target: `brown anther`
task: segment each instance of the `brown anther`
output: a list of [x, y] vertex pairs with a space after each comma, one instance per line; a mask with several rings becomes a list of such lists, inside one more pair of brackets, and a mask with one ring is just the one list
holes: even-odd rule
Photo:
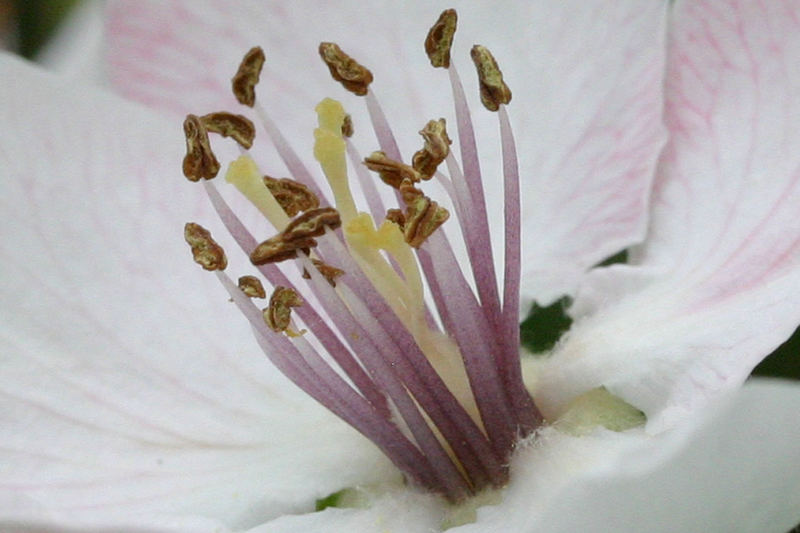
[[425, 50], [433, 67], [441, 67], [448, 68], [450, 65], [450, 52], [454, 35], [457, 25], [457, 12], [453, 9], [447, 9], [441, 13], [436, 23], [432, 26], [427, 35], [425, 42]]
[[300, 212], [319, 207], [319, 200], [315, 194], [305, 185], [293, 180], [286, 178], [277, 179], [269, 176], [264, 176], [263, 179], [265, 185], [289, 217], [293, 217]]
[[385, 219], [398, 225], [401, 230], [404, 230], [406, 220], [405, 215], [402, 210], [394, 208], [387, 210]]
[[391, 159], [386, 156], [384, 152], [380, 151], [375, 151], [371, 155], [364, 159], [364, 163], [370, 170], [378, 173], [383, 182], [398, 190], [405, 179], [415, 183], [421, 180], [420, 173], [412, 167]]
[[[320, 273], [328, 282], [331, 286], [336, 287], [336, 279], [344, 274], [344, 271], [336, 267], [329, 265], [318, 259], [312, 259], [312, 262]], [[304, 267], [302, 277], [305, 279], [312, 279], [310, 274]]]
[[210, 271], [219, 270], [224, 270], [227, 266], [227, 259], [223, 249], [214, 240], [211, 236], [210, 232], [201, 226], [195, 223], [186, 223], [184, 230], [184, 237], [186, 241], [191, 247], [194, 261], [199, 264], [206, 270]]
[[277, 286], [271, 296], [268, 307], [263, 310], [264, 321], [273, 331], [278, 332], [286, 331], [289, 327], [291, 322], [291, 308], [300, 306], [304, 303], [301, 297], [292, 289], [280, 286]]
[[227, 112], [218, 112], [205, 115], [200, 118], [207, 131], [219, 134], [225, 137], [231, 137], [240, 145], [246, 149], [251, 148], [255, 135], [255, 128], [253, 122], [244, 116]]
[[446, 128], [446, 122], [443, 117], [438, 120], [433, 120], [429, 121], [420, 133], [424, 140], [424, 147], [415, 153], [412, 159], [412, 165], [421, 175], [423, 179], [430, 179], [434, 174], [439, 164], [447, 158], [452, 142], [447, 133]]
[[319, 55], [328, 67], [333, 78], [344, 86], [345, 89], [357, 95], [362, 96], [367, 94], [369, 85], [374, 80], [371, 72], [341, 50], [339, 46], [334, 43], [324, 42], [319, 44]]
[[427, 238], [449, 218], [449, 212], [426, 196], [422, 195], [407, 204], [407, 209], [405, 215], [406, 223], [403, 229], [406, 242], [411, 246], [417, 248], [423, 244]]
[[351, 114], [346, 114], [343, 120], [341, 128], [341, 132], [344, 137], [349, 138], [353, 136], [354, 130]]
[[206, 128], [200, 118], [195, 115], [189, 114], [184, 121], [183, 126], [186, 142], [186, 154], [183, 160], [183, 174], [191, 181], [198, 182], [201, 178], [208, 179], [215, 178], [220, 169], [220, 165], [211, 149]]
[[309, 210], [298, 216], [288, 224], [281, 234], [281, 236], [284, 240], [293, 242], [299, 239], [307, 239], [324, 235], [327, 228], [336, 229], [341, 226], [341, 218], [337, 210], [331, 207], [323, 207]]
[[232, 90], [238, 102], [249, 107], [253, 107], [255, 102], [255, 87], [259, 80], [259, 77], [265, 61], [265, 56], [263, 50], [259, 47], [253, 47], [247, 52], [242, 60], [236, 73], [232, 79]]
[[510, 90], [503, 80], [502, 74], [494, 58], [488, 49], [480, 45], [475, 45], [471, 50], [471, 57], [476, 67], [479, 79], [481, 101], [486, 108], [491, 111], [497, 111], [500, 104], [507, 104], [510, 102], [512, 95]]
[[284, 239], [282, 233], [261, 243], [251, 252], [250, 257], [251, 263], [258, 266], [264, 264], [280, 262], [289, 259], [293, 259], [297, 257], [299, 250], [308, 255], [311, 248], [316, 247], [317, 243], [315, 239], [311, 238], [288, 241]]
[[408, 205], [415, 201], [419, 198], [424, 197], [424, 193], [420, 189], [416, 188], [411, 180], [404, 180], [401, 184], [399, 188], [402, 197], [405, 204]]
[[266, 293], [261, 281], [257, 277], [250, 275], [240, 276], [238, 280], [238, 288], [247, 296], [251, 298], [266, 298]]

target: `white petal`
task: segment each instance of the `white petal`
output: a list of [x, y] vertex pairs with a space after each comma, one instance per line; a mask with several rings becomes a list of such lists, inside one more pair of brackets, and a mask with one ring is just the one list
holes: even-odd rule
[[395, 475], [388, 462], [360, 436], [284, 382], [260, 353], [245, 324], [214, 280], [194, 265], [182, 240], [182, 222], [213, 220], [202, 194], [180, 175], [182, 144], [180, 125], [165, 121], [121, 100], [34, 71], [22, 63], [6, 56], [0, 58], [2, 113], [0, 137], [0, 175], [3, 186], [0, 261], [0, 421], [0, 522], [118, 527], [158, 523], [188, 524], [184, 531], [202, 531], [198, 523], [242, 529], [286, 512], [312, 509], [314, 499], [338, 489]]
[[784, 533], [800, 521], [800, 425], [796, 415], [800, 407], [800, 387], [796, 383], [754, 382], [692, 423], [653, 438], [635, 430], [620, 434], [603, 432], [591, 437], [570, 437], [553, 433], [550, 438], [519, 454], [512, 468], [512, 481], [502, 505], [483, 508], [476, 524], [451, 530], [455, 532], [513, 531], [523, 533], [621, 532], [664, 532], [703, 533], [711, 531]]
[[[477, 522], [447, 530], [457, 533], [509, 532], [528, 533], [674, 532], [703, 533], [710, 531], [784, 533], [800, 520], [800, 449], [796, 444], [800, 436], [800, 427], [796, 415], [800, 406], [800, 384], [757, 379], [689, 423], [653, 438], [640, 429], [619, 433], [602, 430], [578, 438], [547, 428], [513, 459], [511, 484], [503, 492], [501, 503], [479, 508]], [[424, 533], [439, 530], [447, 511], [434, 499], [409, 492], [378, 497], [369, 509], [330, 509], [320, 513], [282, 517], [247, 533], [302, 532]]]
[[702, 404], [714, 393], [740, 385], [755, 365], [790, 335], [800, 321], [800, 224], [795, 207], [800, 201], [800, 156], [795, 148], [800, 144], [800, 101], [796, 96], [800, 81], [796, 58], [800, 55], [800, 6], [794, 3], [738, 2], [722, 9], [716, 0], [677, 3], [669, 58], [666, 119], [673, 136], [660, 163], [653, 201], [653, 218], [647, 242], [634, 256], [635, 267], [623, 266], [597, 271], [576, 304], [577, 314], [598, 313], [577, 325], [542, 377], [541, 399], [546, 408], [558, 410], [575, 394], [601, 384], [648, 413], [653, 430]]
[[565, 294], [572, 294], [588, 268], [643, 238], [647, 221], [647, 202], [656, 160], [665, 138], [661, 115], [666, 3], [633, 0], [617, 2], [575, 0], [567, 2], [535, 2], [525, 20], [532, 30], [531, 38], [516, 51], [528, 60], [524, 85], [515, 92], [516, 103], [524, 105], [525, 119], [517, 129], [523, 180], [523, 259], [522, 296], [546, 305]]

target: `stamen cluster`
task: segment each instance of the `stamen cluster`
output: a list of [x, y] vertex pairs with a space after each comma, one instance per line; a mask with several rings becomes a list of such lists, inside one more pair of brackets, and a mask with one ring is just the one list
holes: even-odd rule
[[[253, 108], [293, 178], [273, 178], [264, 174], [247, 154], [254, 141], [255, 127], [248, 117], [225, 112], [187, 116], [184, 126], [187, 150], [182, 169], [189, 181], [203, 180], [205, 191], [228, 231], [272, 288], [268, 305], [260, 310], [252, 301], [268, 295], [260, 278], [244, 274], [235, 285], [225, 273], [227, 258], [206, 229], [190, 222], [184, 231], [197, 263], [214, 272], [253, 328], [255, 338], [272, 363], [303, 390], [374, 442], [413, 483], [458, 502], [485, 488], [502, 486], [508, 479], [508, 460], [517, 442], [540, 426], [542, 420], [522, 381], [519, 358], [519, 186], [514, 142], [505, 106], [512, 96], [492, 55], [483, 46], [473, 46], [472, 59], [477, 67], [482, 103], [498, 115], [502, 145], [505, 200], [505, 267], [501, 296], [495, 270], [475, 137], [462, 84], [449, 55], [458, 20], [454, 10], [445, 10], [428, 34], [424, 47], [433, 66], [447, 69], [453, 93], [461, 161], [451, 152], [445, 119], [430, 120], [420, 132], [425, 144], [405, 163], [374, 91], [372, 73], [333, 43], [321, 43], [319, 53], [334, 79], [355, 95], [363, 96], [379, 148], [363, 160], [349, 139], [354, 125], [339, 103], [326, 98], [318, 107], [320, 126], [315, 132], [315, 155], [331, 189], [333, 202], [314, 179], [255, 96], [265, 56], [258, 46], [248, 51], [231, 83], [238, 102]], [[277, 233], [258, 242], [210, 181], [222, 168], [211, 148], [209, 132], [236, 140], [244, 155], [229, 165], [226, 177], [274, 226]], [[450, 197], [469, 258], [469, 265], [459, 265], [448, 235], [441, 230], [451, 213], [424, 192], [429, 180], [437, 180]], [[347, 168], [349, 159], [370, 212], [356, 209]], [[368, 169], [392, 189], [400, 207], [387, 208]]]

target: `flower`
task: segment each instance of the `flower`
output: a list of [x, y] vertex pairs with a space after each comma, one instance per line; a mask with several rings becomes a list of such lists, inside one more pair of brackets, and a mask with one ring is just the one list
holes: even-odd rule
[[[253, 352], [250, 333], [230, 306], [220, 305], [219, 290], [176, 266], [187, 263], [179, 236], [168, 230], [209, 211], [170, 175], [182, 149], [170, 121], [100, 92], [72, 86], [3, 57], [3, 124], [0, 143], [4, 184], [3, 338], [10, 356], [3, 358], [0, 517], [3, 529], [184, 531], [220, 530], [421, 531], [441, 526], [441, 506], [436, 500], [397, 486], [397, 472], [356, 434], [292, 389]], [[599, 429], [578, 438], [549, 427], [517, 454], [501, 504], [480, 508], [477, 521], [460, 530], [561, 531], [588, 530], [782, 530], [797, 520], [797, 390], [789, 385], [752, 385], [725, 404], [711, 398], [740, 384], [757, 360], [785, 338], [797, 323], [796, 221], [791, 212], [797, 164], [791, 141], [797, 116], [791, 90], [796, 86], [797, 20], [787, 6], [735, 4], [719, 18], [715, 1], [676, 5], [667, 61], [666, 120], [671, 136], [656, 171], [649, 233], [631, 264], [579, 274], [566, 270], [556, 295], [534, 284], [525, 289], [541, 302], [565, 292], [576, 294], [574, 313], [581, 319], [539, 372], [534, 395], [547, 414], [566, 412], [571, 400], [600, 385], [647, 413], [649, 426], [620, 433]], [[613, 142], [580, 130], [578, 148], [539, 152], [530, 147], [545, 136], [531, 124], [519, 125], [520, 145], [543, 177], [525, 184], [542, 195], [540, 213], [555, 233], [569, 234], [570, 222], [596, 212], [597, 191], [572, 175], [588, 167], [601, 192], [614, 192], [601, 203], [618, 232], [591, 234], [597, 225], [577, 226], [604, 255], [636, 241], [644, 225], [643, 212], [652, 164], [661, 144], [658, 114], [662, 6], [618, 2], [581, 19], [564, 3], [564, 18], [547, 17], [526, 51], [562, 42], [578, 48], [555, 60], [553, 85], [590, 107]], [[214, 95], [214, 81], [186, 83], [179, 67], [193, 56], [172, 54], [153, 62], [154, 71], [134, 73], [165, 99], [198, 104]], [[307, 511], [313, 499], [345, 487], [382, 483], [389, 487], [367, 507], [279, 517]], [[559, 112], [548, 124], [575, 135], [566, 108], [549, 106], [545, 88], [524, 77], [535, 97], [530, 113]], [[600, 54], [590, 68], [621, 73], [609, 87], [562, 59], [593, 52]], [[569, 239], [562, 243], [581, 273], [597, 259]], [[547, 265], [548, 247], [537, 240], [536, 271], [558, 273], [563, 257]], [[125, 16], [131, 27], [154, 28], [147, 5]], [[215, 40], [208, 24], [201, 40], [220, 50], [245, 32], [221, 32], [229, 39]], [[289, 24], [271, 25], [247, 18], [257, 27], [288, 31], [293, 46], [302, 41]], [[584, 46], [570, 32], [584, 36], [597, 29], [606, 47]], [[165, 57], [176, 93], [156, 82]], [[564, 198], [584, 209], [558, 214], [552, 200]], [[296, 69], [277, 68], [279, 83], [287, 85]], [[523, 18], [501, 13], [503, 21], [528, 23], [538, 10]], [[505, 56], [495, 49], [513, 89], [512, 73]], [[203, 12], [193, 3], [189, 19], [201, 23]], [[417, 107], [392, 98], [401, 114]], [[281, 117], [278, 122], [295, 140], [292, 123]], [[606, 15], [626, 23], [611, 31]], [[136, 49], [135, 33], [120, 36]], [[527, 231], [545, 227], [527, 218]], [[588, 98], [603, 86], [603, 100]], [[433, 102], [442, 96], [425, 85]]]

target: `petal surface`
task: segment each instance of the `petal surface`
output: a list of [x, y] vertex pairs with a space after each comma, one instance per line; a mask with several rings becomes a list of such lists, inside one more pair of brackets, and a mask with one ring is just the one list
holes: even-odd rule
[[[517, 131], [523, 182], [523, 304], [526, 308], [534, 298], [545, 304], [572, 291], [590, 266], [642, 239], [646, 225], [646, 205], [656, 159], [665, 139], [661, 118], [666, 2], [629, 0], [615, 2], [574, 0], [565, 2], [539, 1], [498, 6], [473, 2], [421, 3], [371, 2], [354, 8], [353, 4], [293, 2], [291, 9], [261, 3], [183, 2], [119, 2], [111, 9], [108, 30], [112, 79], [122, 94], [166, 111], [185, 112], [233, 105], [227, 82], [244, 51], [254, 44], [263, 44], [268, 57], [261, 89], [268, 107], [301, 154], [310, 154], [310, 107], [324, 96], [339, 96], [344, 92], [333, 86], [315, 51], [319, 40], [334, 40], [372, 70], [377, 78], [372, 87], [381, 98], [406, 158], [418, 147], [417, 130], [430, 118], [444, 116], [455, 130], [449, 87], [442, 72], [432, 72], [421, 47], [426, 32], [442, 8], [455, 7], [460, 12], [453, 57], [462, 69], [473, 112], [491, 214], [502, 211], [501, 163], [496, 118], [478, 105], [475, 76], [466, 57], [466, 46], [480, 42], [492, 49], [515, 95], [510, 108]], [[502, 236], [501, 217], [489, 215], [493, 233]], [[357, 139], [367, 123], [363, 115], [354, 115]], [[366, 153], [375, 148], [375, 141], [363, 136], [359, 144]], [[349, 112], [362, 108], [349, 94], [344, 101]], [[502, 257], [502, 240], [494, 239], [495, 257]]]
[[[784, 533], [800, 520], [800, 449], [796, 446], [800, 430], [795, 414], [800, 407], [800, 386], [794, 383], [763, 380], [752, 382], [688, 424], [654, 437], [639, 429], [621, 433], [599, 430], [582, 437], [573, 437], [547, 427], [534, 442], [519, 451], [512, 464], [511, 485], [503, 491], [501, 503], [478, 508], [476, 522], [446, 530], [458, 533], [480, 533], [491, 531], [530, 533], [616, 532], [637, 533], [641, 531], [703, 533], [708, 531]], [[283, 517], [254, 529], [248, 533], [306, 532], [423, 533], [438, 530], [447, 511], [434, 501], [408, 492], [378, 497], [369, 509], [328, 509], [324, 512]]]
[[517, 129], [523, 184], [523, 256], [522, 285], [523, 305], [533, 299], [546, 306], [565, 294], [573, 294], [589, 267], [642, 240], [646, 231], [648, 198], [657, 157], [666, 139], [661, 117], [662, 111], [667, 3], [632, 1], [612, 2], [579, 0], [563, 2], [533, 2], [527, 19], [533, 33], [527, 43], [517, 43], [516, 53], [527, 59], [525, 84], [516, 88], [514, 112], [525, 116]]
[[599, 432], [593, 436], [577, 438], [554, 434], [551, 441], [520, 452], [512, 469], [512, 480], [502, 505], [480, 509], [478, 523], [453, 530], [461, 533], [477, 533], [483, 531], [512, 531], [524, 533], [621, 532], [671, 532], [702, 533], [710, 531], [783, 533], [800, 521], [800, 449], [796, 444], [800, 431], [796, 413], [800, 406], [800, 387], [795, 383], [765, 381], [749, 384], [689, 423], [653, 438], [636, 429], [622, 434]]
[[[183, 144], [180, 127], [128, 102], [41, 73], [11, 57], [0, 58], [3, 125], [0, 135], [0, 180], [3, 188], [0, 233], [0, 324], [0, 528], [66, 527], [146, 530], [209, 531], [243, 529], [284, 513], [311, 509], [315, 499], [339, 489], [396, 475], [384, 458], [350, 428], [299, 393], [270, 367], [222, 288], [192, 262], [182, 238], [183, 221], [213, 221], [206, 199], [179, 175]], [[212, 233], [222, 236], [221, 229], [209, 223]]]
[[800, 222], [794, 208], [800, 200], [800, 156], [795, 148], [800, 142], [800, 102], [795, 95], [800, 84], [800, 5], [790, 2], [719, 2], [713, 0], [676, 3], [667, 74], [666, 120], [672, 136], [660, 162], [653, 198], [653, 216], [647, 243], [633, 253], [633, 264], [596, 270], [575, 304], [574, 313], [582, 318], [548, 364], [541, 380], [541, 401], [544, 408], [556, 413], [578, 392], [602, 385], [647, 413], [653, 431], [695, 409], [716, 393], [740, 385], [755, 365], [790, 335], [800, 321]]

